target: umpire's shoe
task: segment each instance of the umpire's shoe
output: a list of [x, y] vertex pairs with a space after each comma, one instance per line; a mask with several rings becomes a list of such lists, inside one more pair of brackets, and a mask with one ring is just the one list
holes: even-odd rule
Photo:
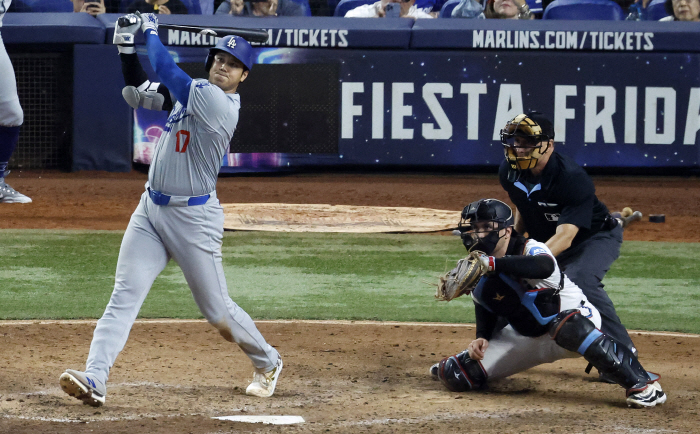
[[628, 390], [627, 395], [627, 403], [629, 407], [636, 408], [651, 407], [665, 403], [667, 398], [666, 394], [663, 391], [658, 381], [654, 381], [646, 386], [647, 387], [640, 391]]
[[67, 369], [60, 377], [59, 381], [62, 389], [69, 395], [81, 400], [85, 403], [94, 407], [99, 407], [105, 403], [106, 388], [104, 384], [98, 380], [94, 375], [78, 371]]
[[253, 382], [247, 387], [246, 392], [247, 395], [262, 397], [268, 397], [272, 396], [275, 390], [278, 379], [283, 367], [282, 359], [279, 357], [276, 365], [272, 370], [265, 373], [261, 373], [255, 372], [254, 375]]

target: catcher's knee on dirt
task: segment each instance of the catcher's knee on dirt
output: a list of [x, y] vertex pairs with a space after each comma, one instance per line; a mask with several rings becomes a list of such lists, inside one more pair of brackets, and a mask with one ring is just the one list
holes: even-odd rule
[[630, 350], [625, 346], [617, 342], [597, 329], [594, 324], [576, 309], [571, 309], [559, 313], [551, 325], [550, 334], [558, 345], [570, 351], [578, 352], [589, 362], [601, 372], [606, 374], [626, 389], [643, 389], [647, 383], [652, 382], [650, 376]]
[[479, 361], [470, 359], [467, 351], [455, 355], [444, 359], [439, 363], [438, 370], [438, 376], [442, 383], [450, 390], [456, 392], [462, 392], [481, 388], [486, 385], [487, 375]]

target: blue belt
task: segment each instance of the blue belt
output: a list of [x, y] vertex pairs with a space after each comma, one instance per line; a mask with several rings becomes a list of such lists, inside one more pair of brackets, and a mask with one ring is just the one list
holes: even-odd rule
[[[211, 196], [210, 194], [199, 196], [190, 197], [176, 196], [172, 196], [164, 194], [149, 187], [148, 190], [149, 195], [154, 204], [162, 206], [166, 206], [170, 204], [172, 206], [193, 206], [205, 204]], [[175, 198], [172, 202], [170, 201]]]

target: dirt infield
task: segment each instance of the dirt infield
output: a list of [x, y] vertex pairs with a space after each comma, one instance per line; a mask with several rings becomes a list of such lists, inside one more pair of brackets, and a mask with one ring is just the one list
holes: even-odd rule
[[[475, 334], [472, 326], [356, 323], [260, 322], [261, 331], [285, 357], [285, 367], [274, 399], [249, 398], [243, 393], [251, 375], [251, 362], [204, 321], [174, 322], [137, 322], [111, 374], [106, 406], [95, 410], [63, 394], [56, 379], [65, 368], [83, 369], [95, 322], [29, 322], [0, 323], [0, 433], [131, 433], [318, 432], [421, 433], [425, 432], [524, 433], [700, 433], [700, 377], [698, 373], [700, 337], [668, 334], [632, 334], [646, 369], [660, 373], [669, 401], [659, 408], [638, 411], [626, 408], [621, 387], [597, 382], [583, 372], [586, 363], [579, 358], [539, 367], [494, 384], [488, 392], [453, 394], [426, 375], [430, 364], [465, 347]], [[307, 175], [221, 178], [217, 192], [222, 202], [326, 203], [335, 205], [406, 206], [459, 210], [470, 201], [483, 197], [507, 198], [493, 176], [414, 174], [317, 174]], [[0, 228], [125, 229], [147, 178], [142, 174], [14, 172], [7, 182], [34, 199], [33, 205], [0, 205]], [[637, 222], [624, 234], [627, 240], [700, 242], [700, 181], [695, 178], [595, 178], [599, 197], [613, 210], [629, 206], [646, 214], [666, 214], [666, 224]], [[302, 415], [307, 422], [290, 427], [213, 420], [212, 415]]]
[[[228, 177], [219, 179], [217, 193], [222, 203], [290, 203], [406, 207], [421, 207], [448, 210], [460, 210], [471, 201], [485, 197], [492, 197], [507, 201], [507, 194], [500, 188], [496, 176], [486, 176], [418, 174], [311, 174], [306, 175]], [[143, 191], [147, 176], [137, 172], [118, 174], [102, 172], [63, 173], [59, 172], [14, 172], [7, 180], [11, 185], [32, 198], [34, 203], [27, 205], [4, 205], [0, 210], [0, 228], [20, 228], [125, 229]], [[628, 206], [645, 214], [643, 221], [636, 223], [625, 235], [625, 239], [632, 240], [700, 242], [700, 178], [687, 178], [595, 177], [597, 193], [612, 211]], [[666, 214], [666, 224], [650, 223], [646, 217], [650, 214]]]
[[425, 233], [447, 231], [454, 229], [460, 218], [460, 211], [413, 207], [393, 207], [319, 204], [255, 203], [228, 203], [222, 205], [224, 212], [224, 229], [235, 231], [308, 232], [343, 233]]

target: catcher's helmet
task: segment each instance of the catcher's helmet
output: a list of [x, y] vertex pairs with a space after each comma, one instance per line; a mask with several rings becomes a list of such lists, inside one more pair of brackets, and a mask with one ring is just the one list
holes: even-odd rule
[[[462, 241], [469, 252], [473, 249], [482, 250], [488, 254], [491, 254], [495, 248], [500, 238], [499, 233], [502, 229], [513, 226], [514, 222], [514, 216], [510, 207], [502, 201], [495, 199], [482, 199], [471, 203], [463, 209], [458, 227], [461, 234]], [[476, 224], [481, 222], [493, 222], [495, 227], [484, 232], [491, 232], [486, 236], [478, 237]]]
[[467, 231], [473, 229], [473, 224], [479, 222], [496, 222], [498, 230], [514, 225], [514, 217], [511, 208], [505, 203], [496, 199], [482, 199], [471, 203], [464, 208], [461, 214], [461, 219], [458, 226], [461, 232]]
[[253, 63], [253, 54], [251, 44], [240, 36], [230, 35], [220, 39], [215, 46], [211, 48], [205, 62], [205, 69], [208, 74], [214, 61], [214, 57], [219, 50], [230, 54], [243, 63], [246, 70], [251, 70]]
[[[512, 170], [520, 171], [534, 168], [538, 160], [547, 150], [549, 146], [549, 140], [554, 139], [554, 130], [550, 121], [540, 113], [536, 112], [532, 112], [527, 114], [521, 114], [510, 120], [500, 132], [501, 141], [504, 147], [504, 152]], [[515, 148], [525, 148], [531, 150], [526, 156], [519, 156]], [[515, 137], [520, 137], [524, 139], [517, 145]]]

